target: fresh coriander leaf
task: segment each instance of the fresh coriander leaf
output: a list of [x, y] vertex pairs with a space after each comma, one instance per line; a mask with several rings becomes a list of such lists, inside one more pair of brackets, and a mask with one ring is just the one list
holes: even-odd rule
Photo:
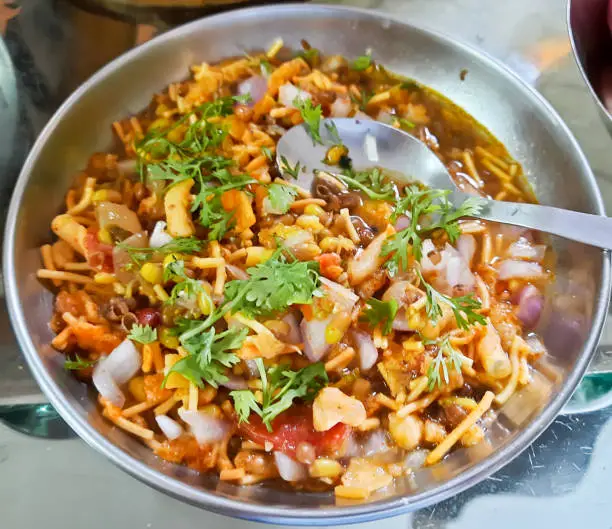
[[367, 307], [360, 320], [368, 323], [373, 328], [380, 324], [382, 334], [387, 335], [391, 332], [393, 321], [398, 311], [399, 307], [397, 301], [394, 299], [384, 302], [374, 298], [370, 298], [366, 303]]
[[374, 93], [365, 89], [366, 88], [361, 88], [360, 93], [360, 97], [355, 97], [351, 92], [349, 95], [353, 103], [357, 104], [361, 111], [365, 112], [367, 108], [368, 104], [370, 100], [374, 95]]
[[230, 393], [241, 422], [247, 422], [252, 411], [261, 417], [268, 430], [272, 431], [272, 421], [280, 414], [291, 407], [295, 399], [301, 399], [307, 401], [314, 399], [319, 390], [327, 384], [328, 380], [324, 365], [321, 361], [294, 372], [284, 365], [276, 365], [265, 370], [261, 361], [258, 365], [262, 382], [262, 404], [260, 405], [249, 390], [234, 391]]
[[180, 260], [175, 260], [165, 265], [163, 277], [165, 282], [172, 281], [176, 283], [172, 288], [170, 296], [164, 303], [168, 305], [174, 305], [182, 299], [195, 299], [202, 297], [206, 300], [206, 304], [211, 307], [213, 306], [212, 300], [204, 288], [201, 281], [191, 278], [186, 274], [184, 261]]
[[238, 416], [239, 423], [248, 422], [251, 412], [253, 412], [260, 416], [262, 415], [262, 411], [257, 401], [253, 392], [247, 389], [248, 390], [235, 390], [228, 393], [234, 402], [234, 408]]
[[397, 118], [401, 129], [408, 131], [412, 130], [416, 125], [412, 122], [409, 120], [405, 118]]
[[157, 334], [157, 329], [150, 327], [152, 326], [146, 325], [134, 324], [131, 329], [127, 337], [131, 340], [143, 344], [148, 344], [156, 341], [158, 337]]
[[449, 371], [449, 367], [459, 373], [463, 363], [470, 360], [452, 346], [447, 335], [437, 342], [429, 342], [428, 345], [433, 344], [437, 345], [438, 349], [436, 356], [432, 360], [427, 370], [428, 386], [428, 390], [431, 391], [436, 387], [439, 389], [450, 382]]
[[396, 190], [395, 186], [384, 174], [378, 167], [371, 170], [361, 171], [346, 170], [341, 174], [333, 175], [340, 180], [351, 189], [360, 191], [367, 195], [371, 200], [393, 201], [396, 196]]
[[417, 274], [426, 293], [426, 312], [429, 319], [435, 324], [443, 313], [441, 304], [445, 304], [450, 307], [455, 317], [458, 329], [467, 330], [469, 326], [478, 323], [482, 325], [486, 325], [486, 320], [484, 316], [476, 312], [481, 308], [481, 303], [471, 294], [453, 298], [445, 295], [436, 290], [434, 287], [425, 281], [420, 271], [418, 269]]
[[199, 387], [203, 387], [205, 382], [215, 388], [228, 381], [227, 369], [237, 364], [240, 360], [232, 351], [240, 348], [248, 333], [248, 329], [230, 329], [217, 335], [215, 328], [211, 327], [207, 331], [194, 333], [198, 328], [197, 323], [178, 337], [182, 346], [188, 354], [172, 366], [168, 373], [179, 373]]
[[326, 121], [325, 126], [330, 136], [334, 145], [343, 145], [343, 143], [339, 135], [336, 124], [333, 122], [327, 122]]
[[273, 162], [274, 160], [274, 156], [270, 148], [264, 146], [264, 147], [261, 148], [262, 153], [265, 155], [268, 160]]
[[352, 62], [350, 66], [352, 70], [359, 71], [363, 71], [368, 69], [372, 64], [372, 60], [370, 54], [359, 56], [356, 60]]
[[268, 77], [274, 70], [274, 68], [270, 62], [270, 61], [265, 58], [261, 58], [260, 61], [260, 69], [263, 77]]
[[298, 261], [287, 262], [281, 248], [268, 260], [246, 270], [250, 279], [229, 281], [225, 286], [225, 298], [227, 302], [232, 304], [232, 311], [244, 313], [247, 317], [267, 316], [283, 312], [290, 306], [296, 304], [311, 304], [314, 296], [318, 295], [319, 278], [318, 265], [315, 261], [302, 262]]
[[290, 206], [294, 201], [298, 193], [294, 187], [282, 184], [272, 183], [267, 187], [268, 193], [267, 199], [271, 208], [271, 211], [275, 214], [284, 214], [289, 210]]
[[320, 105], [314, 106], [311, 99], [301, 99], [300, 97], [296, 97], [293, 101], [293, 105], [299, 110], [304, 121], [305, 127], [313, 142], [313, 144], [323, 144], [320, 134], [320, 124], [322, 117], [322, 109]]
[[157, 253], [163, 255], [174, 253], [190, 254], [199, 252], [202, 248], [203, 242], [194, 237], [178, 237], [158, 248], [142, 248], [129, 245], [122, 242], [117, 244], [117, 248], [127, 251], [130, 258], [135, 265], [139, 267], [145, 262], [151, 259], [152, 255]]
[[88, 368], [94, 366], [96, 363], [96, 361], [88, 360], [83, 359], [77, 355], [75, 355], [74, 359], [67, 357], [64, 362], [64, 369], [69, 370], [80, 370]]
[[281, 155], [281, 161], [280, 168], [281, 172], [285, 174], [289, 174], [292, 178], [297, 179], [299, 176], [299, 172], [301, 168], [300, 166], [300, 162], [297, 162], [293, 168], [285, 157]]
[[308, 48], [310, 49], [305, 49], [298, 52], [297, 56], [303, 58], [310, 64], [318, 60], [320, 56], [320, 53], [318, 49], [314, 48]]

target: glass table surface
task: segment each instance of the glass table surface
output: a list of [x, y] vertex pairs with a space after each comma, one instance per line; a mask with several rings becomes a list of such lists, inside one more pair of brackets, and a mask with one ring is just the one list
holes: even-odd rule
[[[608, 498], [612, 482], [612, 408], [604, 408], [605, 398], [594, 407], [576, 398], [573, 409], [600, 408], [577, 414], [560, 416], [529, 449], [493, 476], [458, 496], [430, 508], [384, 522], [389, 528], [512, 528], [571, 527], [584, 526], [593, 529], [612, 527], [612, 504]], [[180, 529], [198, 526], [251, 529], [262, 525], [218, 516], [182, 503], [149, 488], [119, 470], [78, 439], [52, 440], [26, 436], [0, 423], [0, 527], [30, 529], [169, 528]], [[25, 0], [0, 2], [0, 205], [4, 210], [15, 177], [33, 139], [57, 106], [76, 85], [111, 58], [165, 27], [166, 20], [151, 18], [139, 26], [101, 14], [86, 11], [65, 0]], [[508, 2], [485, 0], [354, 0], [333, 2], [381, 10], [418, 25], [435, 29], [477, 46], [508, 65], [549, 100], [573, 131], [592, 165], [608, 208], [612, 207], [612, 142], [597, 114], [595, 106], [574, 62], [566, 29], [566, 3], [562, 0], [515, 0]], [[36, 403], [44, 400], [21, 359], [2, 305], [0, 309], [0, 406]], [[601, 343], [612, 343], [612, 323], [607, 324]], [[592, 380], [590, 388], [596, 392], [607, 380]]]

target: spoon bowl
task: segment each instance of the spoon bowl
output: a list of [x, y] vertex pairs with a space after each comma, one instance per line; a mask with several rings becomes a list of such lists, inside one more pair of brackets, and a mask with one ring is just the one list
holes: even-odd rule
[[[450, 190], [449, 200], [457, 207], [471, 195], [459, 190], [441, 160], [420, 140], [404, 131], [378, 121], [352, 118], [329, 118], [321, 121], [320, 134], [322, 142], [314, 142], [305, 124], [297, 125], [283, 135], [277, 146], [277, 162], [282, 173], [288, 164], [291, 168], [300, 167], [296, 183], [306, 189], [310, 189], [316, 172], [323, 171], [330, 173], [330, 166], [324, 162], [328, 149], [339, 141], [348, 149], [353, 168], [357, 170], [379, 167], [393, 174], [397, 180], [407, 182], [417, 181], [432, 188]], [[612, 249], [612, 218], [566, 210], [542, 205], [496, 201], [489, 198], [482, 198], [482, 207], [476, 218], [519, 226], [544, 232], [605, 249]]]

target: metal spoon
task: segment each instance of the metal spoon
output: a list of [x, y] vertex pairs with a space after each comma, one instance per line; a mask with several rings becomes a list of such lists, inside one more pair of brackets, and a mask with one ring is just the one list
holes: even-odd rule
[[[459, 190], [441, 161], [424, 143], [407, 133], [378, 121], [347, 118], [322, 119], [320, 132], [323, 144], [314, 144], [304, 125], [295, 126], [286, 133], [277, 144], [277, 161], [282, 172], [284, 164], [288, 164], [293, 168], [298, 161], [301, 167], [308, 169], [299, 172], [297, 184], [310, 190], [314, 172], [318, 170], [330, 172], [330, 167], [323, 162], [329, 147], [337, 142], [336, 131], [343, 144], [349, 149], [349, 155], [355, 169], [365, 169], [379, 166], [406, 180], [419, 181], [432, 188], [452, 190], [449, 200], [457, 206], [464, 202], [470, 195]], [[539, 205], [496, 201], [491, 199], [483, 199], [484, 207], [477, 217], [486, 220], [515, 225], [538, 230], [605, 249], [612, 249], [612, 218]]]

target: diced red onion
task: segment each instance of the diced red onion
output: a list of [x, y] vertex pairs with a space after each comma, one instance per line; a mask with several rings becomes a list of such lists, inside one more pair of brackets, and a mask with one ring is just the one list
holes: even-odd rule
[[375, 237], [362, 252], [358, 254], [349, 261], [348, 268], [349, 277], [352, 284], [358, 284], [362, 282], [377, 271], [381, 264], [380, 257], [384, 243], [389, 235], [389, 232], [386, 230]]
[[137, 233], [142, 231], [142, 227], [139, 219], [136, 213], [123, 204], [118, 204], [104, 201], [96, 203], [96, 218], [101, 229], [111, 225], [116, 226], [132, 234]]
[[285, 246], [291, 250], [295, 249], [301, 245], [312, 241], [312, 234], [305, 230], [299, 230], [289, 236], [285, 240]]
[[[422, 244], [422, 251], [421, 268], [424, 273], [436, 272], [440, 272], [446, 269], [448, 254], [443, 252], [439, 252], [431, 240], [432, 239], [425, 239]], [[440, 259], [438, 263], [434, 264], [430, 257], [432, 253], [440, 253]]]
[[358, 302], [359, 298], [353, 291], [339, 284], [324, 277], [320, 277], [320, 282], [325, 295], [326, 294], [336, 303], [342, 306], [342, 307], [346, 312], [351, 313], [353, 306]]
[[185, 423], [189, 425], [191, 432], [194, 436], [200, 445], [205, 445], [218, 442], [224, 439], [227, 434], [229, 429], [226, 422], [201, 411], [196, 411], [186, 410], [180, 407], [178, 411], [179, 416]]
[[371, 334], [356, 330], [351, 333], [357, 347], [360, 363], [360, 370], [366, 371], [373, 367], [378, 359], [378, 352], [375, 346]]
[[408, 281], [398, 281], [391, 284], [391, 285], [384, 293], [382, 298], [384, 302], [393, 299], [398, 303], [399, 309], [394, 319], [392, 326], [394, 330], [406, 332], [411, 330], [406, 317], [406, 290], [412, 284]]
[[528, 283], [520, 292], [518, 298], [518, 306], [516, 312], [516, 314], [526, 328], [532, 328], [536, 326], [538, 322], [544, 307], [544, 297], [536, 287]]
[[125, 402], [125, 396], [113, 379], [109, 371], [104, 368], [102, 360], [95, 365], [92, 376], [92, 381], [96, 389], [102, 397], [114, 405], [121, 408]]
[[298, 344], [302, 342], [302, 337], [300, 331], [300, 329], [295, 312], [289, 312], [281, 319], [289, 326], [289, 330], [286, 337], [286, 342], [290, 344]]
[[304, 481], [308, 476], [307, 466], [294, 460], [282, 452], [276, 451], [274, 453], [275, 462], [281, 478], [286, 481], [291, 482]]
[[118, 384], [123, 384], [132, 378], [138, 371], [141, 365], [141, 357], [133, 342], [129, 339], [125, 339], [112, 351], [108, 357], [100, 360], [99, 364], [102, 364], [104, 370], [108, 371], [114, 381]]
[[400, 215], [397, 219], [395, 223], [394, 228], [396, 231], [400, 231], [405, 229], [409, 227], [411, 224], [411, 220], [408, 216], [404, 215]]
[[[116, 245], [113, 249], [113, 267], [115, 275], [119, 281], [125, 284], [129, 283], [136, 275], [133, 271], [126, 270], [126, 266], [133, 262], [132, 261], [128, 252], [128, 251]], [[143, 248], [148, 246], [148, 238], [145, 232], [133, 234], [122, 242], [128, 246], [139, 248]]]
[[243, 81], [238, 85], [237, 90], [238, 95], [243, 95], [250, 94], [251, 100], [248, 104], [248, 106], [252, 106], [257, 102], [263, 98], [267, 91], [267, 81], [263, 76], [255, 75]]
[[155, 419], [159, 427], [162, 431], [166, 438], [171, 441], [180, 437], [183, 433], [183, 429], [181, 425], [176, 421], [166, 415], [157, 415]]
[[429, 451], [422, 449], [416, 449], [408, 454], [404, 461], [404, 466], [409, 469], [414, 470], [423, 467], [425, 463]]
[[446, 281], [451, 289], [460, 285], [464, 290], [469, 291], [473, 290], [475, 283], [475, 279], [466, 261], [458, 254], [450, 257], [447, 262], [446, 275]]
[[225, 387], [232, 390], [238, 390], [247, 389], [247, 384], [245, 380], [241, 377], [231, 374], [227, 375], [228, 379], [227, 381], [221, 384], [221, 386]]
[[332, 117], [341, 118], [349, 117], [348, 116], [351, 110], [351, 103], [350, 98], [346, 97], [338, 96], [332, 104], [330, 108], [330, 112]]
[[225, 267], [228, 272], [236, 279], [241, 280], [248, 280], [249, 276], [247, 272], [236, 266], [231, 264], [226, 264]]
[[469, 234], [462, 234], [457, 241], [457, 249], [467, 264], [470, 267], [476, 250], [476, 241], [473, 235]]
[[546, 245], [532, 245], [522, 236], [519, 240], [511, 244], [507, 251], [509, 258], [539, 262], [540, 264], [544, 258], [546, 250]]
[[531, 350], [533, 354], [538, 355], [542, 355], [547, 353], [547, 349], [539, 337], [535, 335], [529, 335], [525, 340], [526, 343]]
[[370, 433], [365, 442], [363, 446], [363, 456], [367, 457], [382, 453], [387, 451], [391, 448], [389, 444], [389, 440], [386, 431], [381, 429], [377, 429]]
[[278, 99], [281, 104], [286, 107], [295, 108], [294, 102], [296, 98], [300, 101], [304, 102], [303, 101], [311, 99], [311, 94], [303, 90], [302, 90], [290, 83], [287, 83], [279, 87], [279, 94]]
[[498, 270], [500, 280], [519, 279], [536, 279], [542, 277], [543, 273], [542, 267], [537, 263], [525, 261], [511, 260], [505, 260], [500, 263]]
[[149, 242], [149, 246], [152, 248], [158, 248], [173, 241], [172, 236], [166, 232], [166, 227], [167, 225], [165, 221], [158, 221], [155, 225], [150, 237]]

